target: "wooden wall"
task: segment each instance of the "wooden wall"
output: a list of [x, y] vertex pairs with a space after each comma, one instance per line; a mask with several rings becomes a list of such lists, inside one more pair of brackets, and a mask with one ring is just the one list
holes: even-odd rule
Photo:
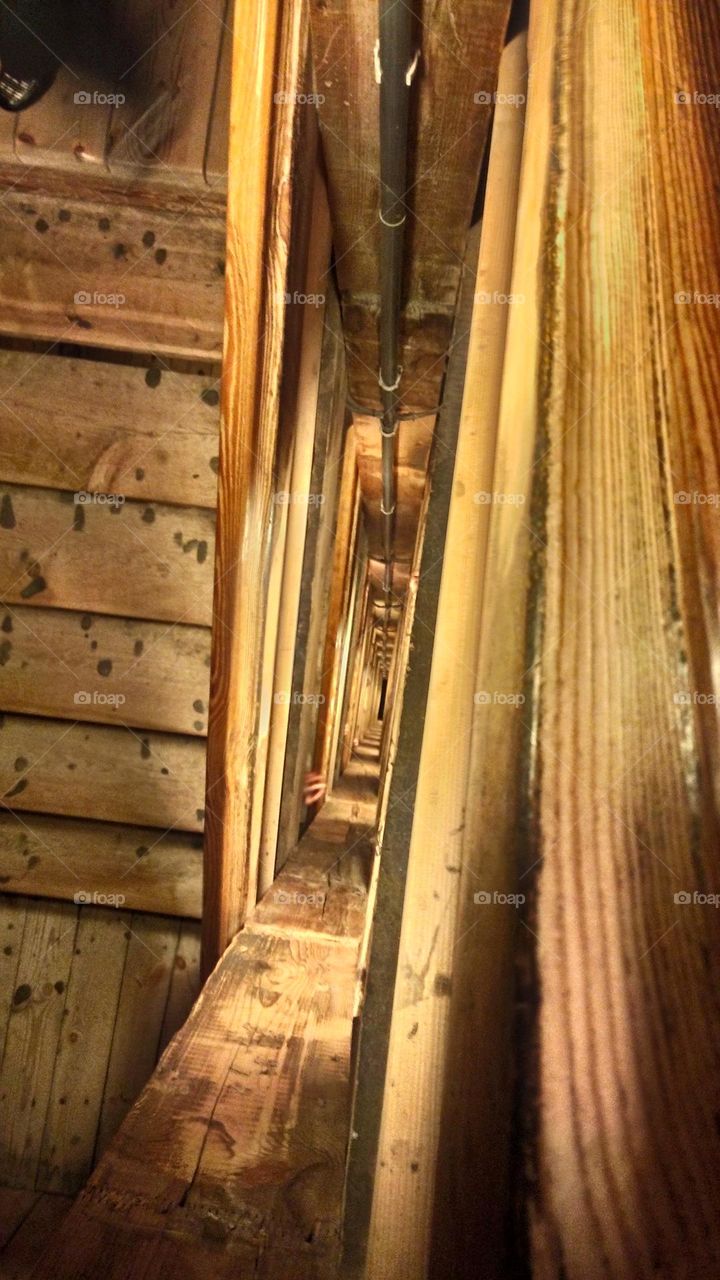
[[51, 90], [33, 108], [0, 121], [0, 238], [0, 860], [2, 967], [0, 986], [0, 1184], [46, 1192], [76, 1192], [155, 1065], [158, 1053], [186, 1016], [198, 989], [203, 842], [222, 350], [230, 33], [226, 0], [198, 4], [124, 4], [120, 31], [110, 5], [102, 33], [82, 3], [73, 8], [93, 39], [57, 37], [62, 64]]

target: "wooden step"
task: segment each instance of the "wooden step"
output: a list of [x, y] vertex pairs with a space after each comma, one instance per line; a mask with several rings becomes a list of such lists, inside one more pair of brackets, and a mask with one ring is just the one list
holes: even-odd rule
[[74, 502], [72, 494], [4, 484], [0, 488], [0, 597], [3, 601], [153, 619], [209, 625], [212, 616], [214, 515], [208, 511], [134, 502]]
[[0, 804], [11, 811], [46, 813], [186, 831], [202, 831], [204, 821], [205, 745], [201, 740], [168, 734], [138, 733], [130, 729], [67, 723], [55, 720], [10, 715], [5, 717], [0, 732]]
[[209, 690], [210, 630], [204, 627], [160, 624], [100, 615], [14, 605], [0, 608], [0, 710], [63, 719], [130, 725], [138, 728], [201, 735], [206, 733]]
[[165, 360], [148, 358], [135, 363], [43, 354], [41, 350], [0, 349], [0, 481], [74, 491], [109, 492], [140, 500], [212, 507], [216, 505], [219, 416], [219, 368], [210, 362], [180, 371]]
[[202, 883], [202, 836], [181, 831], [162, 832], [155, 829], [29, 813], [17, 814], [0, 810], [0, 885], [4, 892], [67, 901], [107, 903], [138, 911], [199, 919], [201, 915]]

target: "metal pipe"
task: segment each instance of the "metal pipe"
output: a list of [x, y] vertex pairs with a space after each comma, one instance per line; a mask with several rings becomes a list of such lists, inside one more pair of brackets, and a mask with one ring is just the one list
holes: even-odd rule
[[394, 520], [396, 501], [395, 470], [395, 442], [399, 398], [397, 393], [401, 374], [399, 362], [399, 334], [406, 207], [408, 126], [411, 85], [416, 60], [413, 56], [413, 14], [406, 3], [395, 0], [379, 0], [380, 142], [380, 311], [379, 334], [380, 357], [379, 382], [383, 412], [381, 422], [382, 454], [382, 495], [383, 553], [386, 569], [384, 590], [387, 606], [391, 597]]

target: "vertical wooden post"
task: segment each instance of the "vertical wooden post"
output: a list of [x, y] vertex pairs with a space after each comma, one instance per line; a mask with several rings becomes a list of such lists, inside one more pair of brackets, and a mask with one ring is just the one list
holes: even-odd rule
[[[281, 6], [278, 0], [237, 0], [233, 42], [228, 197], [225, 338], [219, 477], [211, 690], [207, 770], [203, 925], [203, 969], [207, 975], [244, 919], [249, 895], [254, 894], [254, 870], [248, 863], [255, 781], [254, 777], [267, 584], [267, 558], [278, 425], [279, 373], [282, 352], [290, 218], [290, 168], [295, 91], [304, 65], [302, 5]], [[273, 101], [279, 90], [286, 100]]]

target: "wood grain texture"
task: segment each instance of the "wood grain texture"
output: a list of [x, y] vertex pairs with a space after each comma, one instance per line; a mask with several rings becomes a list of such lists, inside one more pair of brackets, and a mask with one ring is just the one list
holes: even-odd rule
[[164, 360], [148, 360], [145, 366], [20, 350], [0, 350], [0, 481], [67, 490], [121, 494], [128, 498], [213, 508], [216, 502], [219, 422], [219, 383], [217, 366], [210, 364], [180, 373]]
[[[53, 1186], [74, 1195], [92, 1167], [99, 1125], [106, 1140], [126, 1101], [132, 1101], [152, 1069], [173, 996], [172, 1021], [183, 1021], [194, 998], [193, 983], [174, 981], [192, 962], [192, 936], [197, 953], [198, 927], [164, 917], [148, 917], [114, 909], [45, 903], [2, 896], [0, 900], [0, 929], [3, 964], [14, 970], [0, 986], [0, 1024], [6, 1045], [0, 1073], [0, 1176], [25, 1192], [24, 1198], [0, 1190], [0, 1233], [5, 1239], [18, 1229], [23, 1216], [37, 1201], [37, 1189]], [[0, 1255], [0, 1270], [5, 1277], [5, 1255]], [[110, 1064], [110, 1092], [105, 1077]]]
[[[167, 1049], [158, 1068], [74, 1206], [73, 1213], [35, 1277], [92, 1274], [102, 1258], [112, 1260], [111, 1276], [171, 1275], [229, 1277], [247, 1273], [270, 1280], [329, 1280], [337, 1274], [342, 1177], [349, 1119], [349, 1057], [356, 982], [359, 917], [344, 909], [328, 909], [318, 930], [316, 909], [299, 896], [285, 905], [281, 923], [251, 916], [205, 985], [192, 1014]], [[328, 897], [339, 908], [342, 892], [363, 897], [369, 867], [360, 832], [340, 816], [342, 809], [333, 799], [298, 847], [293, 864], [297, 872], [331, 879]], [[342, 804], [352, 801], [352, 785]]]
[[291, 172], [294, 106], [272, 101], [278, 82], [287, 85], [287, 94], [300, 82], [305, 60], [306, 28], [302, 7], [274, 3], [253, 3], [235, 14], [244, 36], [233, 41], [227, 242], [227, 291], [214, 608], [217, 624], [214, 634], [207, 782], [207, 824], [203, 922], [206, 972], [216, 963], [256, 895], [256, 866], [252, 866], [253, 820], [258, 828], [257, 802], [262, 793], [262, 779], [255, 772], [259, 726], [258, 694], [264, 645], [266, 591], [278, 425], [279, 371], [282, 357], [286, 284], [290, 242]]
[[212, 558], [214, 547], [214, 515], [207, 511], [133, 502], [75, 501], [72, 493], [0, 484], [0, 597], [10, 605], [28, 603], [33, 607], [50, 607], [186, 623], [209, 625], [212, 615]]
[[1, 1188], [0, 1201], [5, 1201], [8, 1196], [18, 1196], [31, 1197], [32, 1204], [9, 1238], [0, 1247], [0, 1261], [4, 1280], [28, 1280], [35, 1264], [52, 1241], [64, 1218], [72, 1205], [72, 1198], [68, 1196], [40, 1194], [33, 1192], [19, 1192], [9, 1188]]
[[718, 1025], [718, 914], [703, 895], [717, 894], [716, 715], [708, 659], [714, 658], [717, 598], [713, 526], [698, 494], [714, 493], [716, 319], [707, 315], [708, 264], [717, 260], [714, 140], [702, 105], [675, 96], [702, 91], [719, 69], [717, 31], [703, 6], [553, 3], [536, 14], [535, 62], [552, 59], [554, 115], [543, 222], [545, 244], [539, 397], [542, 445], [535, 513], [542, 591], [536, 616], [537, 698], [533, 709], [534, 821], [528, 860], [539, 865], [535, 922], [540, 987], [537, 1180], [531, 1215], [533, 1267], [542, 1277], [688, 1277], [712, 1274], [719, 1246]]
[[124, 905], [131, 910], [195, 918], [200, 918], [202, 890], [202, 837], [179, 831], [161, 832], [156, 829], [33, 814], [0, 811], [0, 883], [4, 892], [73, 902], [80, 893], [89, 901], [93, 895], [122, 895]]
[[48, 192], [36, 170], [14, 172], [12, 167], [0, 175], [5, 194], [0, 205], [0, 232], [4, 248], [0, 284], [1, 332], [36, 339], [74, 341], [93, 346], [217, 360], [221, 354], [224, 244], [223, 206], [209, 200], [136, 198], [127, 184], [55, 182]]
[[0, 605], [0, 706], [4, 711], [184, 733], [196, 736], [206, 734], [209, 691], [210, 633], [206, 627], [174, 626], [74, 612]]
[[199, 740], [173, 735], [141, 733], [128, 729], [7, 715], [0, 726], [2, 753], [0, 760], [0, 805], [12, 811], [48, 813], [196, 832], [203, 829], [204, 808], [204, 744]]

